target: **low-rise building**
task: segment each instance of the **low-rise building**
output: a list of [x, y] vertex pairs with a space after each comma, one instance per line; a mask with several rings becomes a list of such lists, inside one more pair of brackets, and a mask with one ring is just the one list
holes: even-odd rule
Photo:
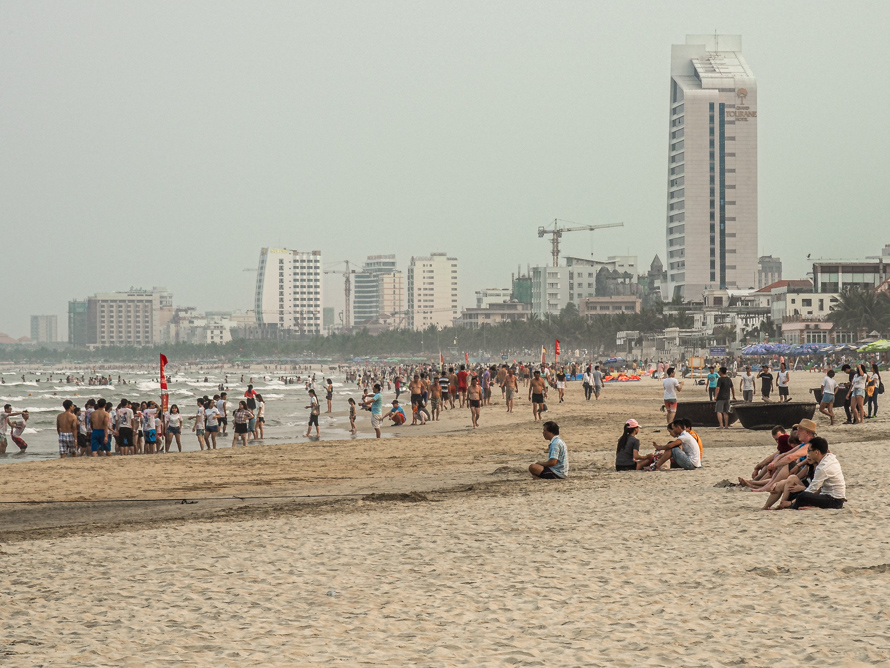
[[581, 316], [589, 320], [597, 316], [604, 315], [613, 315], [621, 313], [640, 313], [642, 301], [639, 297], [617, 296], [609, 297], [586, 297], [581, 300], [579, 306], [579, 312]]
[[483, 325], [494, 326], [505, 322], [527, 320], [532, 312], [529, 304], [515, 301], [492, 303], [485, 307], [479, 308], [466, 308], [461, 311], [461, 316], [455, 320], [455, 326], [470, 329], [477, 329]]

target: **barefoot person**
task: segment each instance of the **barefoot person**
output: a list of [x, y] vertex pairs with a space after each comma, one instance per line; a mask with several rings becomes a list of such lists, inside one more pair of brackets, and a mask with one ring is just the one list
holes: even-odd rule
[[473, 428], [477, 428], [480, 415], [483, 398], [483, 391], [480, 386], [477, 378], [473, 377], [467, 390], [467, 402], [469, 406], [471, 414]]
[[678, 420], [668, 425], [668, 431], [674, 439], [664, 445], [660, 445], [653, 440], [653, 445], [657, 451], [663, 451], [656, 464], [656, 470], [660, 470], [663, 465], [669, 462], [675, 467], [691, 470], [701, 468], [701, 452], [697, 442], [693, 436], [687, 432], [684, 424]]
[[[736, 399], [735, 388], [731, 380], [727, 375], [727, 367], [720, 367], [719, 372], [715, 405], [715, 410], [717, 414], [719, 427], [725, 429], [729, 429], [730, 411], [731, 404], [730, 399], [730, 394], [733, 401]], [[752, 401], [753, 399], [753, 388], [752, 391]]]
[[529, 388], [528, 397], [532, 404], [533, 416], [535, 421], [542, 419], [542, 415], [544, 403], [546, 397], [547, 389], [546, 383], [541, 376], [540, 371], [536, 370], [529, 384]]
[[63, 403], [63, 412], [57, 416], [56, 427], [58, 438], [59, 450], [60, 458], [64, 458], [69, 455], [73, 457], [77, 454], [77, 420], [74, 411], [74, 403], [70, 400], [66, 399]]
[[118, 436], [122, 455], [133, 455], [135, 451], [134, 432], [133, 428], [134, 420], [134, 413], [128, 400], [122, 399], [116, 412]]
[[243, 446], [247, 447], [247, 437], [249, 429], [249, 421], [255, 417], [253, 412], [248, 408], [245, 400], [240, 400], [237, 409], [233, 412], [234, 430], [234, 435], [232, 445], [233, 448], [240, 438]]
[[197, 398], [197, 409], [196, 414], [187, 419], [196, 421], [191, 430], [196, 433], [196, 436], [201, 450], [205, 450], [205, 419], [204, 402], [202, 398]]
[[569, 470], [569, 465], [566, 445], [559, 435], [559, 427], [555, 421], [546, 421], [542, 426], [542, 432], [544, 440], [549, 441], [548, 458], [547, 460], [531, 464], [528, 470], [533, 477], [541, 479], [565, 479]]
[[316, 431], [316, 438], [320, 437], [319, 420], [320, 408], [319, 403], [314, 389], [309, 389], [309, 397], [310, 403], [304, 407], [310, 409], [310, 412], [307, 430], [305, 437], [309, 437], [311, 432], [312, 427], [314, 424]]
[[513, 411], [514, 398], [518, 388], [517, 378], [512, 367], [507, 370], [507, 371], [503, 381], [502, 388], [506, 403], [506, 408], [508, 413], [512, 413]]
[[375, 430], [376, 438], [381, 438], [381, 426], [383, 419], [383, 401], [380, 384], [373, 385], [374, 393], [371, 397], [362, 402], [362, 407], [371, 409], [371, 416], [372, 426]]
[[822, 381], [822, 395], [819, 407], [819, 412], [830, 418], [830, 426], [834, 424], [834, 416], [833, 405], [838, 384], [834, 377], [835, 373], [833, 369], [829, 369]]
[[9, 417], [21, 415], [21, 412], [13, 412], [11, 404], [5, 404], [2, 412], [0, 412], [0, 453], [5, 453], [7, 446], [7, 439], [6, 435]]
[[683, 382], [678, 380], [674, 377], [675, 371], [675, 367], [669, 367], [666, 372], [666, 376], [662, 382], [664, 391], [663, 397], [665, 410], [667, 415], [667, 421], [669, 426], [673, 421], [677, 410], [677, 393], [683, 390]]
[[182, 452], [181, 432], [183, 421], [183, 417], [180, 413], [177, 405], [173, 404], [164, 416], [165, 426], [165, 452], [169, 452], [172, 441], [175, 438], [179, 453]]
[[90, 414], [90, 425], [91, 431], [90, 442], [92, 457], [105, 456], [110, 456], [109, 431], [109, 418], [108, 413], [104, 410], [105, 404], [105, 399], [100, 398], [96, 403], [96, 409]]

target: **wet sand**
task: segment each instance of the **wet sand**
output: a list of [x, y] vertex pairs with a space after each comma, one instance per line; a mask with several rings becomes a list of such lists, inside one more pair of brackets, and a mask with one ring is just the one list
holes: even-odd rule
[[[744, 475], [773, 448], [768, 432], [704, 429], [705, 467], [697, 472], [615, 473], [614, 446], [624, 420], [633, 416], [644, 425], [641, 442], [666, 441], [658, 383], [644, 381], [607, 388], [602, 401], [585, 403], [579, 382], [571, 387], [566, 405], [550, 400], [547, 417], [559, 421], [570, 452], [570, 479], [533, 482], [524, 469], [544, 456], [546, 446], [524, 400], [509, 417], [500, 404], [483, 410], [481, 430], [466, 430], [470, 415], [448, 413], [438, 426], [402, 427], [396, 439], [306, 443], [165, 456], [37, 462], [0, 467], [0, 501], [54, 500], [60, 503], [0, 506], [0, 543], [7, 571], [0, 652], [4, 665], [427, 665], [766, 665], [808, 663], [845, 666], [890, 664], [888, 514], [883, 484], [889, 474], [887, 420], [822, 429], [845, 469], [850, 503], [841, 511], [759, 512], [765, 495], [714, 485]], [[822, 376], [799, 373], [792, 378], [797, 399]], [[705, 398], [704, 388], [688, 386], [681, 398]]]

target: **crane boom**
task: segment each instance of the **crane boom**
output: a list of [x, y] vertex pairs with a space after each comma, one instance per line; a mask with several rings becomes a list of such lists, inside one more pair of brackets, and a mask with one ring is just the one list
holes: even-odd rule
[[624, 226], [624, 222], [609, 224], [580, 226], [572, 227], [558, 227], [559, 222], [572, 222], [570, 221], [560, 221], [560, 219], [553, 220], [553, 229], [538, 228], [538, 234], [539, 238], [543, 238], [547, 233], [551, 235], [552, 252], [553, 267], [558, 266], [559, 250], [559, 241], [563, 233], [567, 232], [582, 231], [591, 231]]

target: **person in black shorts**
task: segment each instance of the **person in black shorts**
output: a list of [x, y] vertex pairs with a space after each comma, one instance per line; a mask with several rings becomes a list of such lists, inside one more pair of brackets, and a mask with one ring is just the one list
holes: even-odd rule
[[770, 366], [767, 364], [762, 367], [757, 377], [761, 380], [762, 386], [762, 398], [764, 402], [770, 402], [770, 395], [773, 387], [774, 381]]
[[546, 393], [546, 382], [541, 378], [540, 371], [536, 370], [533, 377], [530, 381], [529, 386], [529, 400], [532, 402], [533, 416], [535, 420], [542, 419], [542, 415]]

